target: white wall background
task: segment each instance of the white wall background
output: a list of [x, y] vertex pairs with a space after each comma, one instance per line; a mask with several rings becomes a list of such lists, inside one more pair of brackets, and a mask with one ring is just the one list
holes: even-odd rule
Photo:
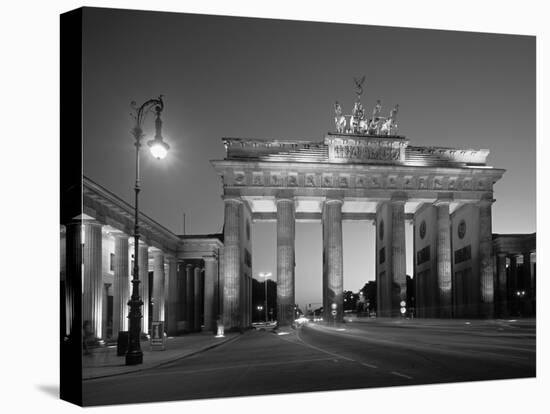
[[[75, 412], [80, 409], [58, 400], [58, 321], [59, 233], [58, 214], [59, 56], [59, 14], [82, 5], [82, 1], [60, 0], [55, 2], [23, 1], [4, 2], [0, 17], [0, 47], [2, 51], [1, 102], [3, 146], [0, 165], [3, 229], [2, 245], [4, 286], [1, 304], [2, 325], [5, 333], [0, 354], [3, 380], [2, 405], [4, 412]], [[548, 81], [542, 77], [549, 72], [549, 35], [545, 2], [530, 0], [520, 2], [467, 0], [447, 2], [420, 0], [415, 1], [395, 0], [389, 3], [366, 1], [316, 2], [281, 0], [273, 2], [211, 0], [204, 2], [121, 0], [102, 1], [90, 0], [85, 5], [93, 6], [284, 18], [369, 24], [537, 35], [537, 71], [538, 175], [543, 177], [550, 172], [541, 160], [550, 148], [543, 138], [544, 104], [548, 102]], [[88, 412], [102, 411], [144, 413], [160, 410], [164, 413], [199, 412], [249, 412], [278, 413], [284, 410], [307, 413], [318, 412], [339, 412], [343, 408], [359, 412], [454, 413], [495, 412], [501, 413], [540, 412], [548, 409], [549, 365], [544, 349], [548, 349], [548, 304], [543, 310], [539, 300], [538, 379], [500, 381], [362, 390], [277, 396], [118, 406], [88, 409]], [[538, 230], [539, 250], [537, 267], [539, 275], [544, 275], [546, 263], [544, 252], [548, 247], [545, 235], [549, 220], [540, 207], [549, 203], [539, 178], [537, 191], [539, 204]], [[545, 289], [545, 277], [538, 277], [539, 298]]]

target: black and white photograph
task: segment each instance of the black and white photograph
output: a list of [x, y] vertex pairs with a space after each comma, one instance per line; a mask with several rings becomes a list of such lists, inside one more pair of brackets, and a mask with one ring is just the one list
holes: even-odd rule
[[[82, 188], [82, 210], [74, 217], [71, 209], [62, 225], [62, 289], [67, 300], [63, 317], [65, 341], [82, 340], [82, 404], [89, 405], [240, 396], [532, 377], [536, 375], [536, 297], [537, 265], [535, 211], [535, 37], [143, 11], [85, 8], [75, 11], [82, 23]], [[82, 280], [80, 310], [74, 297], [75, 279]], [[83, 336], [73, 334], [83, 324]]]
[[[545, 301], [539, 263], [545, 261], [539, 244], [544, 230], [537, 218], [541, 206], [540, 139], [540, 38], [537, 32], [504, 28], [433, 25], [375, 18], [378, 13], [392, 13], [391, 4], [374, 6], [363, 18], [311, 18], [302, 12], [289, 15], [249, 13], [243, 8], [158, 7], [104, 2], [56, 9], [59, 66], [57, 167], [54, 235], [56, 268], [44, 273], [58, 300], [44, 292], [38, 296], [56, 310], [57, 320], [48, 320], [51, 336], [29, 341], [57, 343], [59, 385], [39, 385], [37, 391], [79, 406], [190, 407], [220, 411], [227, 401], [237, 411], [287, 410], [326, 412], [317, 398], [335, 396], [352, 410], [378, 411], [385, 405], [369, 405], [384, 392], [389, 411], [411, 411], [407, 391], [427, 403], [434, 390], [456, 389], [437, 401], [437, 411], [452, 409], [449, 394], [468, 402], [473, 413], [485, 386], [492, 386], [487, 398], [515, 399], [510, 406], [538, 411], [531, 397], [510, 391], [514, 384], [538, 384], [541, 374], [541, 308]], [[38, 319], [43, 302], [29, 299]], [[31, 322], [39, 332], [47, 318]], [[500, 384], [507, 390], [498, 398]]]

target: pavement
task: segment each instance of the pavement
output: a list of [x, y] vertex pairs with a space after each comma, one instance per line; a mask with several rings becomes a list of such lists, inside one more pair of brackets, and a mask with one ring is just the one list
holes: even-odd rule
[[91, 349], [89, 355], [83, 355], [82, 359], [83, 365], [83, 380], [88, 380], [114, 376], [137, 372], [160, 367], [164, 365], [199, 353], [238, 339], [242, 334], [234, 332], [226, 333], [224, 337], [219, 338], [208, 332], [202, 333], [194, 333], [176, 337], [167, 337], [165, 350], [152, 350], [148, 341], [141, 341], [141, 347], [143, 354], [143, 364], [130, 366], [125, 365], [125, 356], [117, 356], [117, 350], [115, 345]]
[[466, 320], [449, 322], [412, 320], [374, 320], [362, 322], [355, 321], [331, 327], [323, 324], [307, 323], [296, 329], [282, 327], [274, 330], [258, 329], [248, 331], [227, 345], [165, 364], [154, 369], [121, 377], [100, 378], [83, 382], [83, 405], [95, 405], [245, 396], [299, 392], [310, 392], [349, 389], [518, 378], [533, 378], [536, 374], [536, 324], [534, 320], [500, 320], [494, 321]]

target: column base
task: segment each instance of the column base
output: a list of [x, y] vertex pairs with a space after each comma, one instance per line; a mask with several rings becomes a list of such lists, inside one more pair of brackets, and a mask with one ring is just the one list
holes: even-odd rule
[[142, 364], [143, 362], [143, 354], [141, 350], [137, 350], [139, 351], [132, 351], [127, 353], [126, 356], [125, 364], [128, 365], [135, 365]]

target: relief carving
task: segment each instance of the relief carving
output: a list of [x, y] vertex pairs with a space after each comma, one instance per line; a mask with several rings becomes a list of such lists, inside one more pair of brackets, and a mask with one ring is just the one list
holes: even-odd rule
[[262, 176], [258, 174], [254, 174], [253, 177], [253, 185], [258, 185], [256, 186], [262, 185]]
[[346, 176], [340, 176], [339, 179], [339, 186], [342, 187], [348, 187], [348, 177]]
[[245, 178], [244, 173], [235, 173], [234, 179], [235, 183], [235, 184], [239, 185], [243, 185], [244, 184]]
[[419, 188], [422, 189], [427, 189], [427, 179], [425, 177], [421, 177], [420, 179], [419, 177]]

